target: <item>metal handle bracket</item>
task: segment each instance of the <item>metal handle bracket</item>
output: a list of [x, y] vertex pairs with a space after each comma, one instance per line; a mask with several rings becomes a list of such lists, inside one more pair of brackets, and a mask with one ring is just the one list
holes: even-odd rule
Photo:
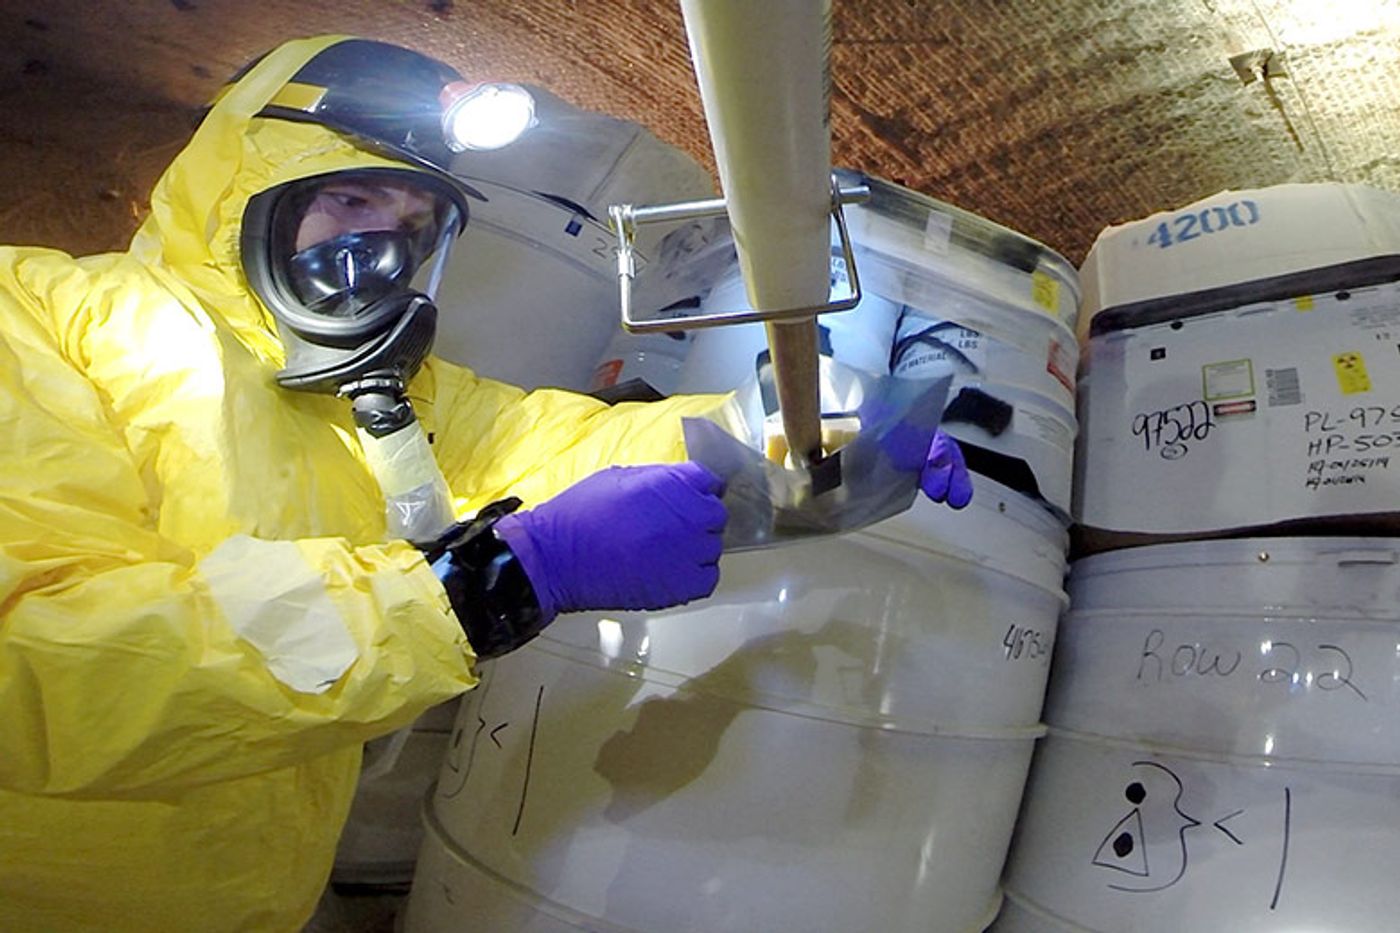
[[786, 309], [750, 310], [639, 320], [632, 315], [632, 284], [636, 271], [634, 244], [637, 226], [648, 223], [673, 222], [726, 214], [727, 208], [724, 198], [647, 206], [611, 205], [608, 212], [619, 243], [617, 253], [622, 328], [634, 334], [696, 329], [745, 323], [800, 320], [831, 312], [848, 310], [858, 305], [862, 295], [850, 238], [842, 209], [842, 204], [863, 202], [870, 197], [870, 188], [864, 185], [842, 188], [834, 174], [832, 180], [832, 215], [836, 222], [851, 289], [849, 297], [819, 305]]

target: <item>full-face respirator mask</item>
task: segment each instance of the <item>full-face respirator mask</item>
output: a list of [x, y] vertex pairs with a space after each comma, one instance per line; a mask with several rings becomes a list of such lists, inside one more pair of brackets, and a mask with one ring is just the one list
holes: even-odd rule
[[251, 285], [275, 319], [288, 354], [277, 381], [288, 388], [353, 396], [365, 380], [396, 377], [406, 384], [431, 349], [438, 315], [433, 302], [450, 251], [468, 216], [465, 202], [453, 188], [429, 174], [411, 169], [381, 168], [340, 172], [293, 181], [256, 195], [245, 212], [242, 237], [244, 269]]
[[[533, 104], [527, 92], [514, 86], [469, 84], [451, 67], [408, 49], [369, 40], [345, 38], [318, 51], [270, 98], [257, 117], [318, 124], [338, 133], [360, 149], [398, 164], [345, 169], [288, 181], [251, 197], [243, 213], [240, 245], [243, 270], [251, 288], [274, 319], [287, 355], [276, 380], [283, 388], [339, 395], [348, 399], [366, 460], [385, 496], [387, 535], [420, 543], [434, 540], [455, 522], [450, 493], [405, 391], [431, 350], [437, 326], [436, 293], [454, 243], [468, 224], [468, 201], [486, 199], [451, 170], [455, 153], [471, 148], [495, 148], [509, 143], [533, 124]], [[506, 131], [486, 115], [515, 114]], [[484, 143], [471, 136], [496, 127]]]

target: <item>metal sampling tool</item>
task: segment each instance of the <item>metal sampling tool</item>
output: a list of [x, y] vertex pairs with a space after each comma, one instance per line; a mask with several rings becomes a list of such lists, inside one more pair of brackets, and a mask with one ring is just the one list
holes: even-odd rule
[[[829, 86], [830, 2], [821, 0], [681, 0], [688, 36], [724, 194], [724, 199], [644, 207], [616, 204], [609, 211], [621, 245], [618, 254], [623, 327], [632, 332], [675, 330], [757, 321], [764, 321], [784, 434], [795, 465], [809, 469], [823, 458], [816, 315], [851, 308], [860, 300], [859, 283], [841, 205], [868, 197], [868, 188], [841, 189], [832, 178], [830, 165]], [[644, 321], [632, 314], [631, 283], [636, 271], [633, 244], [637, 225], [709, 216], [728, 213], [751, 310]], [[835, 217], [852, 293], [839, 301], [830, 301], [831, 218]]]

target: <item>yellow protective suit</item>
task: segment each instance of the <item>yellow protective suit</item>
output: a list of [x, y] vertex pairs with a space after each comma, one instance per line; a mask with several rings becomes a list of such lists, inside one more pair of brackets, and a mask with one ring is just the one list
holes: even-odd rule
[[[383, 499], [366, 465], [344, 400], [282, 390], [273, 379], [284, 358], [271, 320], [245, 286], [237, 253], [239, 221], [249, 196], [282, 181], [338, 168], [391, 164], [319, 126], [251, 117], [328, 39], [291, 43], [268, 56], [218, 101], [152, 194], [152, 211], [127, 252], [77, 259], [45, 249], [0, 248], [0, 473], [0, 931], [293, 931], [307, 920], [323, 887], [356, 782], [361, 746], [473, 685], [472, 655], [435, 576], [408, 543], [384, 542]], [[605, 464], [679, 459], [678, 415], [715, 410], [714, 397], [609, 408], [587, 397], [555, 391], [523, 392], [432, 359], [409, 389], [445, 475], [464, 512], [510, 493], [535, 503]]]

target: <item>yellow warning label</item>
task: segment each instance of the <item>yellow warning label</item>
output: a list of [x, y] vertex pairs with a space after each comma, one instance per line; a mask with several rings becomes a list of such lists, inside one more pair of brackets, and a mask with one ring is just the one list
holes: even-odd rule
[[1370, 391], [1371, 385], [1362, 354], [1356, 351], [1349, 351], [1333, 356], [1333, 363], [1340, 389], [1343, 394], [1353, 394]]
[[1035, 303], [1053, 314], [1058, 314], [1060, 285], [1059, 281], [1047, 273], [1037, 270], [1031, 275], [1032, 297]]
[[1294, 299], [1295, 305], [1300, 312], [1305, 312], [1313, 310], [1315, 306], [1314, 298], [1310, 295], [1299, 296]]

